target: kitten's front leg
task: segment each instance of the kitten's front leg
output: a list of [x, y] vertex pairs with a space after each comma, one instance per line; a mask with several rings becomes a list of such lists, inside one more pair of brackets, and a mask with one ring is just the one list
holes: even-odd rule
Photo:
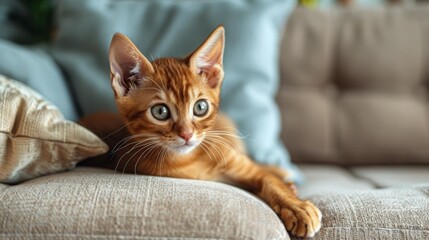
[[295, 196], [298, 196], [298, 191], [296, 185], [292, 182], [288, 180], [289, 176], [288, 172], [285, 170], [275, 166], [265, 165], [258, 165], [263, 168], [263, 170], [268, 172], [274, 175], [283, 181], [284, 181], [287, 186], [288, 186]]
[[246, 155], [238, 154], [228, 160], [228, 166], [225, 170], [224, 174], [229, 178], [253, 192], [268, 203], [271, 207], [279, 216], [285, 224], [287, 230], [294, 235], [301, 237], [313, 237], [319, 230], [321, 226], [321, 213], [315, 205], [308, 201], [303, 201], [298, 198], [291, 188], [278, 177], [252, 161]]
[[301, 237], [312, 237], [320, 230], [321, 224], [321, 213], [315, 205], [309, 201], [303, 201], [296, 197], [295, 193], [287, 186], [277, 182], [278, 180], [268, 176], [263, 180], [262, 189], [257, 194], [267, 202], [280, 217], [283, 221], [287, 230], [292, 232], [292, 234]]

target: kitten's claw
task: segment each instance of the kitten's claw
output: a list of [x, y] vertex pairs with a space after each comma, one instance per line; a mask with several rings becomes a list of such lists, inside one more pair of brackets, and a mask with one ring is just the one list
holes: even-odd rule
[[322, 215], [318, 208], [315, 205], [308, 201], [302, 201], [301, 204], [294, 206], [289, 205], [282, 207], [279, 213], [280, 217], [284, 223], [287, 230], [291, 232], [294, 235], [299, 237], [310, 238], [314, 236], [321, 228], [321, 221]]

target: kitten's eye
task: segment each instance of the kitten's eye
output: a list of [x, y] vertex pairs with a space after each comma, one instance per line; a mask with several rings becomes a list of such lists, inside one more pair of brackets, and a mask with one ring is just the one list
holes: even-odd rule
[[156, 105], [151, 108], [151, 112], [154, 118], [155, 118], [158, 120], [164, 121], [168, 119], [170, 117], [170, 113], [168, 107], [164, 104], [159, 104], [157, 105]]
[[199, 100], [195, 103], [194, 107], [193, 112], [195, 116], [201, 117], [205, 115], [208, 111], [209, 105], [207, 101], [205, 100]]

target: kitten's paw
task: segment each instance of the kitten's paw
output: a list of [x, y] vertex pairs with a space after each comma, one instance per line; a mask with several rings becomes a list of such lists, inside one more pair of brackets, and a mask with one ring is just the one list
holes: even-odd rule
[[319, 231], [321, 227], [321, 223], [322, 215], [319, 209], [312, 203], [308, 201], [304, 201], [299, 204], [293, 206], [289, 205], [284, 205], [280, 210], [279, 214], [286, 227], [286, 229], [296, 236], [301, 237], [307, 238], [312, 237]]

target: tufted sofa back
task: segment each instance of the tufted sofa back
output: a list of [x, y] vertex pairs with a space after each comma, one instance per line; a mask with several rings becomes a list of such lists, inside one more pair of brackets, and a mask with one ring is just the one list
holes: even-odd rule
[[429, 163], [429, 5], [412, 8], [363, 9], [339, 9], [327, 11], [302, 9], [295, 10], [288, 22], [282, 42], [281, 59], [281, 73], [282, 79], [278, 99], [282, 112], [283, 130], [282, 137], [291, 154], [293, 160], [299, 162], [321, 162], [347, 165], [392, 163]]

